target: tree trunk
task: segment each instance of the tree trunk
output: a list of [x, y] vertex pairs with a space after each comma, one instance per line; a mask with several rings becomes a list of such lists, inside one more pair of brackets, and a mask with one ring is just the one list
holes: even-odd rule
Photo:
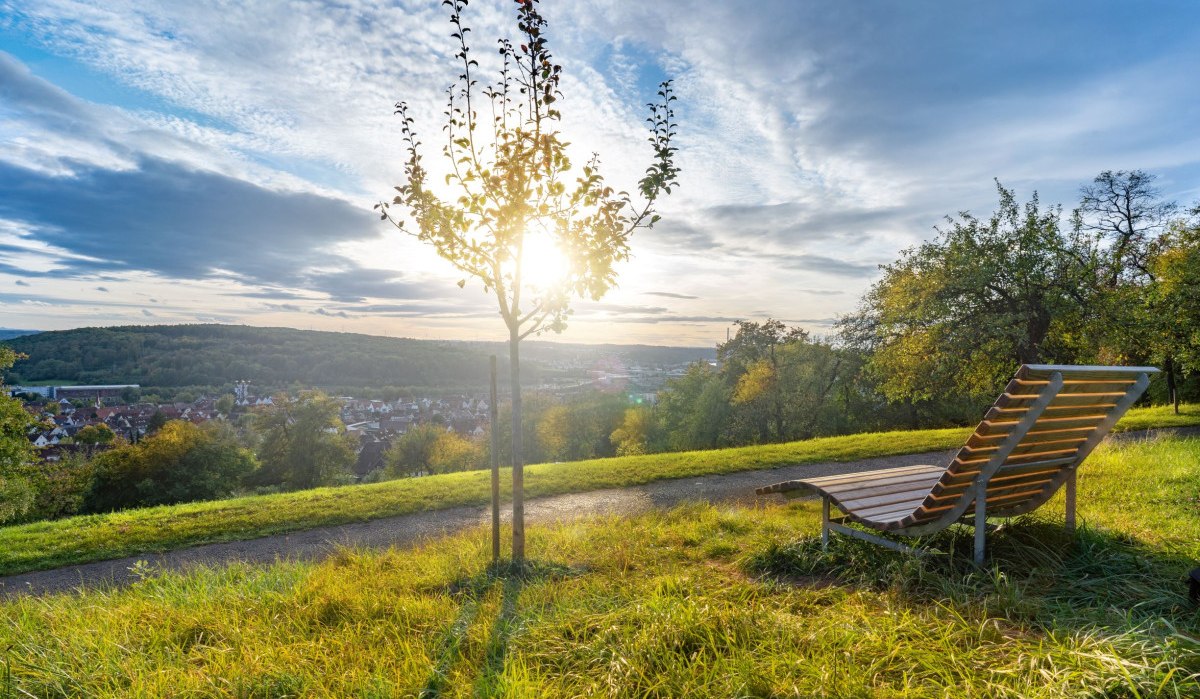
[[1165, 360], [1165, 364], [1164, 368], [1166, 376], [1169, 400], [1173, 403], [1174, 412], [1177, 416], [1180, 412], [1179, 405], [1179, 399], [1174, 371], [1174, 364], [1172, 356], [1168, 355]]
[[781, 442], [784, 441], [784, 421], [782, 401], [780, 395], [780, 377], [778, 364], [776, 358], [775, 345], [772, 344], [770, 350], [770, 359], [772, 366], [772, 382], [773, 414], [776, 432], [775, 441]]
[[512, 516], [513, 538], [512, 554], [513, 562], [519, 566], [523, 563], [525, 555], [525, 543], [523, 481], [522, 407], [519, 361], [519, 328], [510, 329], [510, 373], [512, 404], [512, 438], [512, 476], [513, 482], [512, 505]]

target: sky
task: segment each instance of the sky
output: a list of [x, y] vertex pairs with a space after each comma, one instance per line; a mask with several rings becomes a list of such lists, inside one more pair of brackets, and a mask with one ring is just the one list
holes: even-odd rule
[[[631, 238], [632, 259], [618, 266], [619, 286], [599, 301], [579, 301], [561, 341], [709, 346], [723, 339], [732, 322], [773, 317], [824, 335], [901, 251], [933, 236], [946, 217], [966, 210], [984, 217], [996, 208], [996, 182], [1070, 210], [1082, 186], [1104, 169], [1154, 172], [1164, 196], [1187, 205], [1200, 199], [1200, 4], [1189, 2], [907, 2], [543, 0], [550, 48], [563, 67], [562, 130], [577, 163], [597, 151], [610, 184], [632, 189], [650, 160], [644, 111], [660, 79], [672, 78], [677, 94], [679, 188], [660, 205], [661, 222]], [[447, 12], [439, 0], [243, 2], [0, 0], [0, 327], [37, 329], [156, 323], [237, 323], [438, 339], [501, 340], [507, 336], [493, 300], [419, 241], [380, 221], [371, 209], [403, 178], [404, 153], [394, 103], [407, 101], [426, 144], [425, 159], [437, 169], [445, 91], [458, 75]], [[494, 65], [494, 41], [515, 30], [510, 0], [473, 0], [464, 13], [484, 71]]]

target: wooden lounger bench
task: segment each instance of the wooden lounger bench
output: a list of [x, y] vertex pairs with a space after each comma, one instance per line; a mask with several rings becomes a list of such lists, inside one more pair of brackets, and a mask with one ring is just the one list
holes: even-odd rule
[[[1061, 486], [1066, 486], [1066, 527], [1075, 529], [1075, 476], [1081, 463], [1144, 392], [1156, 368], [1146, 367], [1022, 365], [978, 427], [947, 467], [924, 465], [782, 482], [757, 489], [757, 494], [782, 493], [792, 497], [815, 493], [822, 497], [822, 543], [827, 546], [830, 530], [908, 552], [917, 551], [908, 545], [844, 525], [848, 520], [878, 531], [913, 537], [934, 533], [956, 522], [973, 519], [975, 528], [974, 561], [983, 564], [986, 517], [1009, 517], [1032, 511], [1051, 498]], [[836, 506], [845, 516], [830, 518], [831, 505]]]

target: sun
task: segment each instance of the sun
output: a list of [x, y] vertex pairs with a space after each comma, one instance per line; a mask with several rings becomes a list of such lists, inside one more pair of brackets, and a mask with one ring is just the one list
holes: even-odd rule
[[570, 271], [570, 260], [549, 234], [541, 231], [531, 231], [526, 233], [524, 240], [522, 268], [522, 285], [539, 290], [547, 290], [559, 285], [566, 279]]

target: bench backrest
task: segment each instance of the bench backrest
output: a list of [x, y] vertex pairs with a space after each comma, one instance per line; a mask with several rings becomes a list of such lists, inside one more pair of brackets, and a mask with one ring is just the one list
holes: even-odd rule
[[1049, 365], [1022, 365], [915, 514], [906, 520], [906, 526], [918, 526], [955, 519], [974, 511], [974, 484], [982, 477], [986, 483], [986, 511], [989, 516], [1010, 516], [1031, 511], [1049, 499], [1143, 393], [1156, 369], [1152, 367], [1124, 367]]

